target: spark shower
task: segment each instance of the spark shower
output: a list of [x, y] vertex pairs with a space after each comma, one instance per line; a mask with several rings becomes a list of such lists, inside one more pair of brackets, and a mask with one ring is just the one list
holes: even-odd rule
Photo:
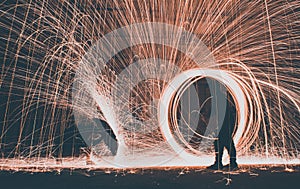
[[[0, 137], [1, 167], [7, 167], [28, 164], [35, 166], [46, 165], [50, 167], [144, 167], [205, 165], [211, 163], [213, 151], [211, 143], [219, 131], [211, 128], [223, 121], [225, 108], [225, 91], [229, 92], [235, 102], [238, 114], [234, 138], [237, 148], [240, 163], [299, 163], [300, 135], [300, 97], [300, 3], [296, 1], [278, 0], [274, 1], [224, 0], [217, 1], [201, 0], [176, 1], [140, 0], [115, 0], [111, 1], [97, 0], [48, 1], [20, 0], [15, 2], [3, 1], [0, 5], [1, 44], [0, 93]], [[196, 137], [201, 140], [196, 145], [191, 141]], [[205, 115], [205, 110], [210, 109], [210, 115]], [[201, 118], [208, 120], [206, 125]]]

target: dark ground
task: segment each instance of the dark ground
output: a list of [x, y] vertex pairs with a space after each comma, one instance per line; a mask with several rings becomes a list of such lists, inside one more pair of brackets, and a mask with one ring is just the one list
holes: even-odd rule
[[[290, 172], [282, 166], [270, 167], [263, 166], [265, 167], [242, 167], [239, 171], [230, 173], [228, 172], [217, 171], [217, 172], [205, 170], [204, 168], [181, 169], [147, 170], [137, 169], [139, 170], [112, 170], [91, 171], [75, 170], [64, 170], [60, 172], [33, 173], [21, 171], [20, 172], [4, 171], [0, 171], [0, 188], [3, 189], [9, 188], [10, 189], [16, 188], [27, 189], [43, 188], [42, 189], [54, 188], [58, 189], [69, 188], [77, 189], [78, 188], [88, 189], [95, 188], [99, 189], [104, 188], [142, 188], [140, 189], [153, 188], [237, 188], [241, 189], [246, 188], [299, 188], [300, 184], [300, 166], [289, 167]], [[230, 184], [226, 185], [229, 179], [231, 180]]]

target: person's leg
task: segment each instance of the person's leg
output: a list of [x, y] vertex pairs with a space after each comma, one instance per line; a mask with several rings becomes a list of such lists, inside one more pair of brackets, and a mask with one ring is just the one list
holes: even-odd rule
[[216, 140], [214, 143], [215, 149], [215, 153], [216, 157], [215, 162], [219, 164], [217, 165], [219, 165], [223, 166], [222, 161], [223, 153], [224, 149], [224, 145], [222, 141], [220, 140]]
[[229, 147], [230, 164], [237, 164], [236, 161], [236, 149], [233, 141], [232, 139]]
[[224, 147], [224, 143], [221, 141], [220, 143], [220, 140], [215, 140], [214, 142], [215, 156], [215, 160], [214, 164], [208, 167], [208, 169], [213, 169], [218, 170], [216, 169], [221, 169], [223, 168], [222, 159]]
[[238, 168], [238, 165], [236, 161], [236, 149], [234, 143], [232, 139], [231, 138], [229, 142], [228, 140], [228, 142], [225, 146], [225, 147], [228, 152], [230, 158], [230, 162], [229, 165], [225, 166], [226, 167], [230, 169], [231, 170]]

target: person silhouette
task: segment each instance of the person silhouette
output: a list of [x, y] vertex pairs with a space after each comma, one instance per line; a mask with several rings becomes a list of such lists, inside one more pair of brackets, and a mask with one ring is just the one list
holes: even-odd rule
[[[222, 124], [222, 126], [218, 135], [218, 140], [217, 138], [214, 142], [215, 156], [215, 161], [213, 165], [212, 165], [206, 168], [216, 170], [225, 168], [230, 170], [234, 170], [238, 168], [238, 165], [236, 161], [236, 150], [233, 139], [233, 133], [235, 128], [236, 122], [236, 107], [233, 99], [231, 95], [227, 92], [226, 109], [224, 120]], [[230, 162], [227, 166], [223, 166], [222, 159], [224, 148], [226, 149], [228, 153], [230, 158]]]

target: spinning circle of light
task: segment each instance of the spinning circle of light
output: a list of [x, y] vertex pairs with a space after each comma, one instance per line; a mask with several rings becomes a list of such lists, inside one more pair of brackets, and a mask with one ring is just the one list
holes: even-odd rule
[[175, 139], [170, 128], [171, 128], [168, 120], [169, 116], [169, 112], [171, 111], [169, 107], [172, 102], [172, 98], [175, 94], [182, 86], [182, 84], [191, 79], [199, 76], [204, 77], [208, 77], [216, 80], [225, 85], [228, 89], [232, 95], [235, 102], [238, 115], [237, 118], [237, 129], [233, 141], [237, 144], [241, 138], [246, 127], [247, 119], [247, 111], [248, 107], [247, 100], [241, 87], [226, 71], [209, 69], [192, 69], [184, 72], [175, 77], [168, 85], [163, 93], [159, 103], [159, 110], [158, 116], [160, 128], [163, 135], [165, 139], [175, 152], [179, 154], [182, 158], [186, 158], [195, 156], [195, 155], [186, 151], [184, 147], [179, 144]]

